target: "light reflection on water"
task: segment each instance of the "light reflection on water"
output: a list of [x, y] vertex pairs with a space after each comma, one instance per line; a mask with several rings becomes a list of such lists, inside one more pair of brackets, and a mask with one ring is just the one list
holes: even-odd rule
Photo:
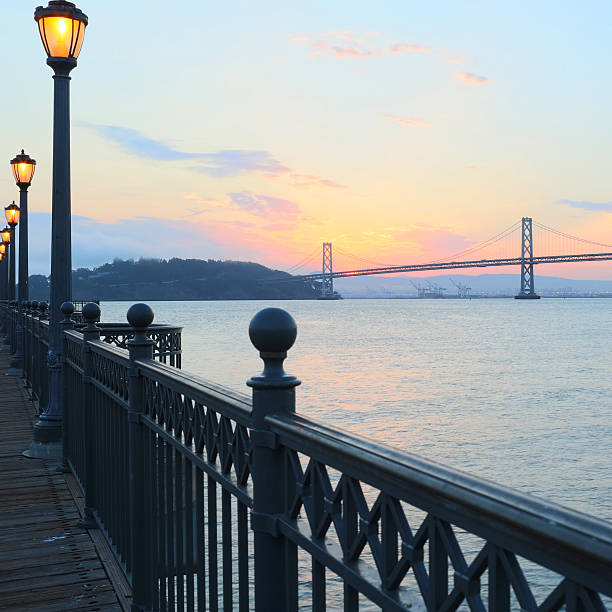
[[[248, 322], [259, 309], [270, 306], [286, 308], [298, 322], [298, 339], [286, 362], [286, 370], [303, 380], [297, 391], [297, 410], [306, 416], [464, 470], [612, 521], [612, 379], [610, 375], [610, 339], [612, 299], [545, 299], [534, 302], [497, 299], [493, 300], [371, 300], [264, 302], [151, 302], [158, 323], [183, 324], [183, 369], [247, 394], [246, 379], [261, 370], [261, 363], [248, 338]], [[129, 303], [103, 303], [103, 321], [124, 321]]]

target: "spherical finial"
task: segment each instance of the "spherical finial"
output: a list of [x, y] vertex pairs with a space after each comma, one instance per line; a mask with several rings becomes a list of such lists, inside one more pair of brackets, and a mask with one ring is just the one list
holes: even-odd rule
[[154, 319], [154, 312], [149, 305], [142, 303], [137, 303], [130, 307], [127, 313], [127, 319], [131, 326], [136, 329], [143, 329], [150, 326]]
[[74, 313], [75, 308], [73, 303], [68, 301], [68, 302], [61, 303], [60, 310], [65, 317], [68, 318]]
[[291, 315], [282, 309], [276, 308], [266, 308], [257, 313], [250, 322], [249, 329], [249, 336], [253, 345], [261, 352], [270, 353], [286, 353], [293, 345], [297, 336], [297, 324]]
[[82, 313], [84, 321], [89, 324], [99, 322], [101, 314], [101, 310], [98, 304], [91, 302], [85, 304], [82, 309]]
[[31, 303], [31, 308], [34, 309], [38, 309], [39, 306], [39, 302], [37, 300], [33, 300]]

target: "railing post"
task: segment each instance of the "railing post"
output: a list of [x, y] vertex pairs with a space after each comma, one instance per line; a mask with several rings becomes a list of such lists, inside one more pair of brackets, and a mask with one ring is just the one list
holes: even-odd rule
[[85, 476], [84, 480], [85, 498], [84, 516], [79, 525], [87, 529], [93, 529], [98, 527], [94, 514], [96, 501], [95, 482], [95, 469], [96, 453], [94, 447], [95, 436], [94, 425], [94, 418], [92, 402], [92, 385], [91, 380], [93, 373], [93, 364], [88, 341], [100, 340], [100, 329], [96, 324], [100, 319], [101, 311], [99, 306], [94, 303], [88, 303], [83, 306], [82, 311], [85, 326], [81, 331], [83, 335], [82, 342], [82, 405], [84, 429], [82, 433], [84, 439], [85, 453]]
[[[62, 354], [60, 379], [61, 389], [61, 405], [64, 406], [64, 402], [68, 395], [66, 387], [66, 371], [65, 356], [66, 352], [64, 349], [65, 342], [64, 331], [74, 329], [74, 321], [71, 319], [75, 309], [73, 302], [65, 302], [61, 304], [60, 310], [64, 317], [60, 324], [62, 337]], [[62, 465], [58, 467], [58, 471], [69, 474], [70, 470], [67, 460], [68, 456], [68, 438], [70, 434], [71, 424], [63, 423], [62, 430]], [[69, 414], [71, 411], [65, 411]]]
[[26, 307], [25, 300], [18, 300], [16, 306], [16, 318], [15, 341], [15, 350], [11, 360], [9, 373], [20, 376], [23, 375], [24, 363], [24, 323]]
[[141, 421], [141, 416], [144, 411], [144, 400], [142, 380], [135, 360], [152, 359], [154, 342], [147, 337], [147, 329], [153, 321], [154, 313], [148, 305], [140, 303], [129, 307], [127, 318], [135, 333], [133, 340], [128, 341], [129, 361], [128, 402], [129, 450], [130, 541], [130, 554], [132, 566], [132, 582], [133, 598], [131, 608], [132, 612], [142, 612], [152, 609], [153, 565], [149, 514], [146, 510], [146, 505], [151, 503], [147, 493], [145, 456], [146, 440], [146, 432]]
[[38, 361], [39, 359], [40, 381], [39, 410], [40, 414], [44, 413], [48, 405], [49, 397], [49, 376], [48, 361], [47, 357], [48, 353], [48, 344], [46, 347], [43, 341], [45, 332], [43, 331], [44, 325], [40, 322], [48, 320], [48, 302], [40, 302], [39, 307], [40, 313], [38, 329], [39, 333], [39, 343], [38, 348], [39, 352]]
[[253, 390], [251, 439], [253, 448], [252, 475], [253, 481], [254, 503], [251, 519], [251, 527], [254, 532], [255, 610], [259, 612], [282, 610], [289, 612], [297, 611], [297, 548], [279, 533], [278, 518], [284, 511], [288, 503], [286, 499], [291, 477], [274, 434], [270, 432], [265, 417], [274, 413], [295, 413], [295, 388], [301, 381], [284, 373], [283, 363], [297, 336], [297, 327], [293, 318], [286, 311], [276, 308], [266, 308], [255, 315], [249, 326], [249, 336], [264, 362], [264, 369], [261, 375], [252, 377], [247, 383]]
[[30, 329], [31, 307], [32, 303], [28, 300], [24, 301], [23, 326], [24, 331], [23, 342], [23, 370], [24, 384], [25, 388], [29, 388], [31, 385], [31, 373], [29, 365], [29, 344], [31, 327]]

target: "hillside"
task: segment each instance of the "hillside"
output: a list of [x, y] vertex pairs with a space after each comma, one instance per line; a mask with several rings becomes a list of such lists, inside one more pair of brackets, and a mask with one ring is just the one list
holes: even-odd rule
[[[81, 268], [73, 271], [73, 300], [99, 299], [105, 301], [204, 300], [285, 299], [314, 299], [318, 296], [313, 288], [302, 283], [275, 282], [259, 282], [263, 280], [291, 275], [254, 263], [246, 262], [188, 259], [173, 258], [169, 260], [142, 259], [138, 260], [116, 260], [93, 269]], [[49, 299], [49, 279], [41, 275], [32, 275], [30, 279], [30, 295], [33, 300]]]

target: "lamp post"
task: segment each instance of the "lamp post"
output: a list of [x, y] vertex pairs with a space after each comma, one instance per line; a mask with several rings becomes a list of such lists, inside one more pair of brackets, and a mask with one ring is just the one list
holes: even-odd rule
[[[0, 242], [0, 301], [6, 300], [8, 291], [6, 286], [7, 284], [5, 277], [5, 272], [7, 264], [5, 257], [7, 245], [3, 242]], [[6, 312], [3, 312], [2, 316], [0, 319], [0, 326], [4, 335], [0, 341], [0, 345], [5, 343], [4, 337], [6, 330]]]
[[13, 202], [10, 206], [5, 207], [5, 215], [8, 225], [10, 228], [10, 259], [9, 282], [9, 300], [15, 300], [16, 298], [15, 290], [16, 286], [16, 260], [15, 229], [20, 219], [20, 208]]
[[54, 70], [53, 169], [51, 263], [50, 318], [48, 363], [49, 377], [49, 405], [35, 426], [34, 439], [27, 454], [34, 457], [61, 458], [62, 412], [62, 375], [63, 347], [60, 305], [71, 300], [71, 207], [70, 184], [70, 127], [69, 94], [70, 72], [77, 66], [77, 59], [81, 49], [88, 20], [87, 16], [72, 3], [64, 0], [51, 0], [47, 7], [40, 6], [35, 9], [34, 18], [38, 25], [40, 35], [47, 57], [47, 64]]
[[[36, 161], [22, 151], [15, 157], [10, 162], [16, 183], [20, 190], [20, 213], [19, 230], [18, 297], [18, 307], [20, 311], [29, 297], [28, 278], [28, 227], [27, 192], [34, 174]], [[19, 374], [23, 371], [25, 337], [22, 317], [20, 312], [17, 322], [16, 335], [16, 351], [11, 364], [15, 374]]]
[[36, 161], [26, 154], [22, 148], [20, 154], [10, 161], [13, 173], [16, 183], [20, 190], [20, 209], [21, 213], [20, 217], [19, 236], [19, 286], [18, 297], [20, 301], [27, 301], [29, 298], [28, 277], [29, 273], [28, 268], [28, 190], [35, 172]]
[[1, 268], [1, 282], [0, 280], [1, 291], [0, 295], [3, 301], [5, 301], [8, 305], [9, 295], [9, 290], [8, 286], [9, 278], [9, 272], [10, 240], [10, 228], [7, 226], [0, 231], [0, 237], [2, 241], [2, 245], [4, 250], [4, 262]]

